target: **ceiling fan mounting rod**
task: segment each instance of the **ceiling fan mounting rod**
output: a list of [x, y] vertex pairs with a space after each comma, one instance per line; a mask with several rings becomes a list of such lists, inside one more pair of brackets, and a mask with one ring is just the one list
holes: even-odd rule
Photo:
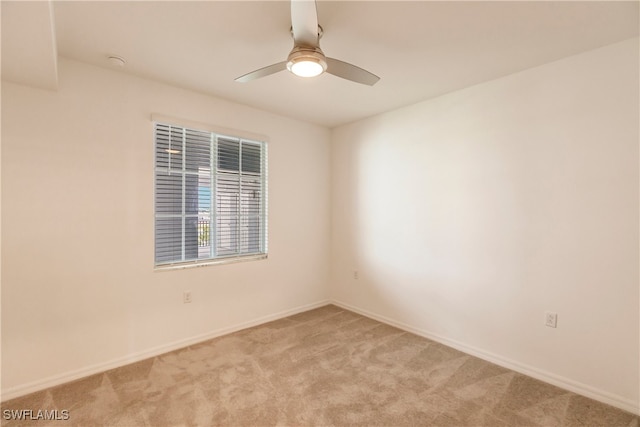
[[[322, 38], [324, 31], [321, 25], [318, 24], [318, 31], [317, 36], [318, 34], [318, 40]], [[293, 26], [291, 26], [290, 29], [290, 33], [293, 39], [294, 35], [293, 30]]]

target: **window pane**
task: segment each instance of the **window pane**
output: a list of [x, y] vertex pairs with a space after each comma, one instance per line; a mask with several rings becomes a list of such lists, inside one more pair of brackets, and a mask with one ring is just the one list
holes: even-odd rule
[[169, 126], [160, 126], [160, 125], [156, 127], [156, 132], [155, 136], [156, 140], [156, 167], [168, 168], [169, 160]]
[[186, 215], [197, 215], [198, 211], [198, 206], [199, 202], [198, 195], [198, 182], [199, 180], [197, 175], [193, 175], [185, 174], [185, 183], [184, 206]]
[[260, 158], [261, 150], [260, 145], [251, 143], [246, 143], [246, 142], [242, 144], [242, 171], [251, 173], [260, 174], [261, 170], [260, 166], [261, 164]]
[[218, 173], [216, 181], [216, 230], [217, 234], [216, 245], [216, 252], [219, 255], [228, 255], [238, 253], [238, 240], [239, 192], [239, 174], [235, 173]]
[[161, 171], [156, 173], [156, 214], [182, 214], [182, 174], [175, 173], [171, 174]]
[[198, 215], [198, 258], [202, 259], [211, 258], [211, 241], [212, 235], [211, 231], [210, 216], [206, 215]]
[[216, 218], [216, 229], [217, 233], [216, 240], [216, 253], [220, 256], [232, 255], [238, 253], [238, 220], [236, 215], [218, 215]]
[[228, 170], [235, 171], [239, 171], [240, 149], [239, 142], [227, 139], [219, 138], [218, 141], [218, 168]]
[[180, 170], [182, 169], [183, 134], [183, 129], [165, 125], [158, 125], [156, 129], [156, 167], [165, 169]]
[[178, 261], [182, 260], [182, 217], [172, 217], [170, 218], [156, 218], [155, 223], [155, 241], [156, 243], [155, 258], [156, 263], [161, 263]]
[[191, 171], [198, 171], [202, 168], [210, 168], [211, 134], [207, 132], [188, 130], [186, 133], [186, 170]]
[[198, 214], [210, 213], [211, 205], [211, 180], [210, 171], [207, 169], [202, 169], [198, 177]]
[[185, 223], [185, 236], [184, 240], [185, 260], [194, 260], [198, 258], [198, 220], [197, 216], [194, 217], [190, 216], [185, 218], [184, 225]]

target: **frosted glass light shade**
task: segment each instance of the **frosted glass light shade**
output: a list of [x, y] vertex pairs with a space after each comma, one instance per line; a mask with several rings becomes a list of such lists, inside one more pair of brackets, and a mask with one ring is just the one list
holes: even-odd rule
[[324, 68], [319, 62], [305, 59], [295, 62], [291, 64], [290, 71], [296, 75], [303, 77], [314, 77], [319, 75], [324, 72]]

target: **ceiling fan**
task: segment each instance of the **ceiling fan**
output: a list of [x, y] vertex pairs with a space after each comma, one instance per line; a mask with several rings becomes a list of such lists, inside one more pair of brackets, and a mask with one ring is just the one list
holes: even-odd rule
[[319, 45], [319, 41], [323, 33], [322, 27], [318, 24], [316, 4], [315, 0], [291, 0], [291, 31], [295, 45], [288, 56], [287, 60], [251, 72], [234, 79], [239, 82], [246, 82], [273, 74], [280, 71], [288, 70], [301, 77], [314, 77], [326, 72], [350, 81], [372, 86], [378, 81], [379, 77], [357, 66], [332, 58], [325, 56]]

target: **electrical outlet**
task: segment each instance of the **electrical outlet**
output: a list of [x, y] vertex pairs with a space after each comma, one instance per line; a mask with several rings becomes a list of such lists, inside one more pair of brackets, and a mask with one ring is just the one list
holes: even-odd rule
[[183, 294], [183, 303], [191, 303], [192, 301], [192, 296], [191, 291], [184, 291]]
[[557, 313], [551, 312], [546, 312], [545, 315], [545, 325], [552, 328], [556, 328], [557, 326]]
[[353, 273], [353, 278], [357, 280], [358, 278], [359, 280], [359, 274], [357, 270], [354, 270]]

